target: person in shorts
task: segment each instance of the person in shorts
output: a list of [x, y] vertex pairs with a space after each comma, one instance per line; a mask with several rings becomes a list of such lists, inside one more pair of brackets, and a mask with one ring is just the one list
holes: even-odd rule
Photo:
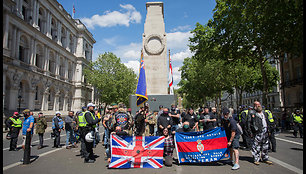
[[[230, 110], [226, 108], [224, 108], [223, 111], [223, 119], [221, 123], [223, 127], [224, 127], [228, 142], [228, 147], [230, 151], [230, 157], [233, 165], [232, 170], [236, 170], [240, 168], [239, 163], [239, 150], [238, 152], [239, 146], [239, 140], [241, 133], [237, 125], [237, 123], [232, 117], [232, 112], [230, 112]], [[233, 158], [235, 155], [235, 160], [233, 160]]]

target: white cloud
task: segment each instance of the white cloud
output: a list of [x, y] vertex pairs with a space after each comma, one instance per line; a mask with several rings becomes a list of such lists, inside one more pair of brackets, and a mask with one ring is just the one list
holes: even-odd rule
[[139, 62], [141, 49], [142, 47], [142, 43], [133, 43], [133, 42], [128, 45], [125, 45], [116, 47], [116, 50], [113, 51], [115, 55], [116, 55], [122, 59], [122, 60], [127, 59], [129, 59], [138, 60]]
[[179, 26], [173, 29], [171, 29], [171, 32], [184, 31], [188, 30], [188, 31], [192, 29], [190, 25], [186, 25], [182, 26]]
[[183, 61], [185, 58], [193, 56], [193, 52], [192, 54], [191, 52], [188, 47], [186, 50], [173, 54], [171, 57], [172, 60]]
[[110, 27], [118, 25], [129, 26], [131, 22], [132, 23], [140, 23], [141, 19], [141, 15], [133, 6], [129, 4], [125, 5], [121, 5], [120, 3], [120, 7], [126, 12], [112, 11], [107, 11], [102, 15], [97, 14], [93, 15], [91, 18], [82, 18], [81, 20], [88, 28], [92, 28], [93, 29], [96, 25], [102, 27]]
[[139, 61], [128, 61], [127, 63], [123, 63], [129, 68], [132, 68], [136, 75], [138, 76], [139, 72], [139, 65], [140, 67]]
[[114, 46], [116, 46], [116, 41], [117, 41], [119, 37], [118, 36], [114, 36], [114, 37], [103, 39], [103, 41], [109, 45]]
[[180, 67], [174, 67], [173, 70], [173, 81], [177, 81], [176, 82], [180, 81], [181, 77], [181, 72], [179, 70]]
[[188, 31], [189, 32], [181, 32], [167, 33], [167, 48], [172, 49], [186, 49], [188, 46], [189, 41], [188, 41], [190, 36], [191, 38], [192, 34]]

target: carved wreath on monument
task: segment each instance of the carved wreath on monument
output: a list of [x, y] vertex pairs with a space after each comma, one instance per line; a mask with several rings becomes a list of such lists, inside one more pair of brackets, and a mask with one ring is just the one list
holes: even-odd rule
[[157, 34], [151, 34], [153, 35], [149, 35], [146, 39], [144, 43], [144, 47], [145, 49], [149, 54], [156, 55], [161, 54], [165, 47], [164, 40], [164, 38]]

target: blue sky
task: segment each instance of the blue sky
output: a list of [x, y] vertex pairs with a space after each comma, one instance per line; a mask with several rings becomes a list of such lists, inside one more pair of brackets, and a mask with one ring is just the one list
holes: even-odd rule
[[[155, 0], [141, 0], [58, 0], [68, 13], [72, 15], [72, 8], [74, 3], [75, 9], [74, 18], [79, 19], [86, 25], [88, 30], [92, 33], [96, 41], [93, 48], [93, 61], [101, 54], [107, 52], [113, 52], [116, 56], [120, 57], [122, 61], [127, 67], [131, 68], [138, 74], [139, 67], [140, 51], [142, 47], [142, 37], [146, 15], [146, 2], [151, 2]], [[165, 28], [167, 35], [167, 49], [170, 49], [173, 71], [174, 87], [180, 80], [180, 74], [179, 69], [182, 65], [184, 58], [193, 56], [192, 55], [188, 48], [188, 38], [191, 37], [190, 31], [194, 29], [197, 22], [198, 22], [204, 25], [212, 18], [214, 8], [216, 4], [214, 0], [159, 0], [164, 3], [164, 16]]]

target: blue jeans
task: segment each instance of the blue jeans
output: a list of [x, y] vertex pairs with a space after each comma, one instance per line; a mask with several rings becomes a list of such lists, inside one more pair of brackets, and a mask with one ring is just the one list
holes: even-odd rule
[[104, 141], [104, 146], [106, 146], [109, 140], [109, 129], [107, 128], [105, 128]]
[[70, 145], [69, 144], [70, 141], [72, 145], [73, 144], [75, 143], [75, 139], [74, 132], [73, 130], [67, 130], [66, 128], [66, 146]]

